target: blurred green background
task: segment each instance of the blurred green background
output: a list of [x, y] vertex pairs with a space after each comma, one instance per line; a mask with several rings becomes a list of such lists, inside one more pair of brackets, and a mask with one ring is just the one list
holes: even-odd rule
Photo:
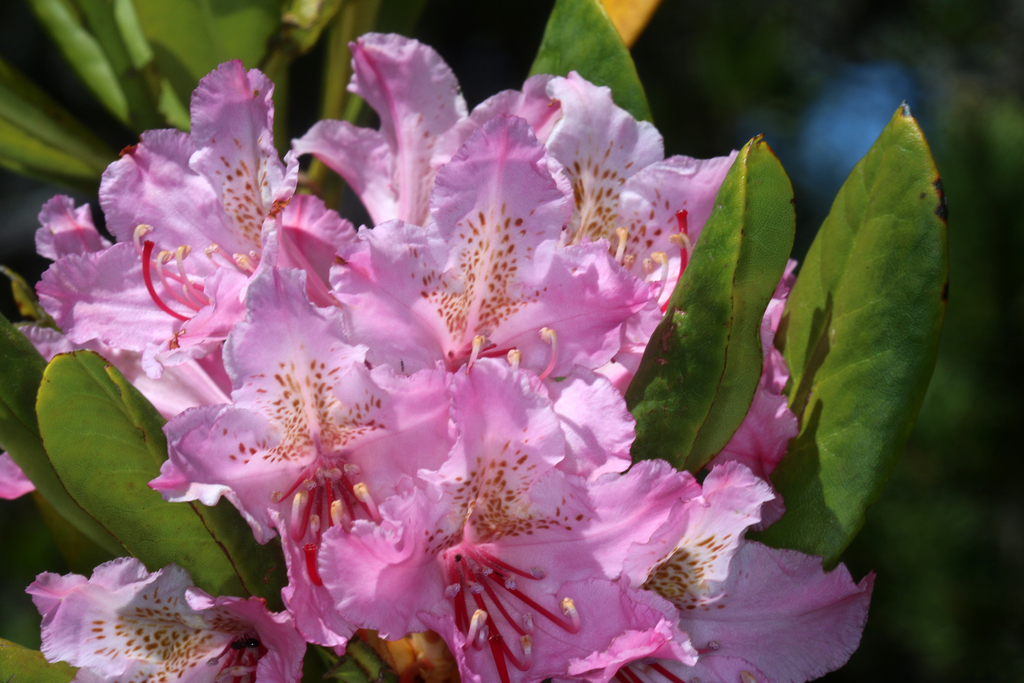
[[[763, 132], [794, 180], [798, 223], [796, 258], [806, 251], [839, 186], [902, 101], [907, 100], [929, 138], [944, 184], [949, 206], [950, 279], [949, 304], [935, 375], [912, 438], [882, 498], [870, 509], [865, 527], [844, 557], [857, 579], [871, 569], [879, 574], [862, 646], [845, 669], [826, 677], [826, 681], [1024, 681], [1024, 465], [1017, 421], [1024, 413], [1024, 267], [1024, 191], [1024, 2], [963, 0], [665, 0], [632, 51], [668, 153], [703, 157], [723, 154]], [[470, 107], [500, 89], [519, 87], [536, 52], [552, 2], [486, 3], [463, 0], [430, 0], [412, 35], [434, 46], [455, 70]], [[5, 0], [0, 3], [0, 57], [26, 74], [116, 151], [137, 138], [98, 102], [66, 63], [23, 0]], [[39, 571], [66, 571], [30, 497], [0, 503], [0, 533], [8, 558], [0, 564], [0, 637], [38, 648], [38, 616], [23, 590]], [[35, 281], [47, 263], [34, 255], [32, 237], [40, 204], [62, 189], [0, 169], [0, 260]], [[299, 137], [317, 119], [326, 45], [322, 42], [290, 65], [288, 134]], [[348, 196], [341, 209], [358, 223], [362, 208]], [[3, 294], [0, 311], [17, 318], [12, 300]], [[78, 192], [77, 200], [95, 202], [95, 197]]]

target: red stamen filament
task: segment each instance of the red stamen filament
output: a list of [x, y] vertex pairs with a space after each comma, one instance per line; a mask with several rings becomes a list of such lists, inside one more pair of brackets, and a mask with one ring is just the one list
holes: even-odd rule
[[[684, 209], [677, 212], [676, 215], [678, 229], [678, 233], [685, 238], [680, 246], [681, 256], [680, 268], [676, 283], [677, 284], [688, 264], [690, 253], [692, 246], [688, 234], [688, 211]], [[668, 300], [661, 307], [662, 314], [667, 312]]]
[[313, 584], [322, 587], [323, 583], [318, 573], [317, 564], [317, 546], [313, 543], [306, 543], [303, 547], [306, 563], [307, 572]]
[[624, 680], [628, 683], [642, 683], [642, 681], [637, 674], [632, 671], [629, 667], [624, 667], [619, 670], [617, 676], [621, 675]]
[[152, 258], [152, 254], [155, 244], [147, 239], [144, 243], [142, 259], [143, 271], [143, 277], [148, 291], [153, 301], [162, 310], [180, 321], [186, 322], [191, 319], [179, 313], [170, 308], [159, 298], [152, 281], [151, 264]]
[[657, 662], [648, 664], [652, 669], [660, 674], [673, 683], [685, 683], [687, 682], [676, 676], [659, 664]]

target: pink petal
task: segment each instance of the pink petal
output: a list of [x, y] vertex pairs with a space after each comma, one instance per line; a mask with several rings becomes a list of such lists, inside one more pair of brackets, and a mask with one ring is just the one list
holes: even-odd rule
[[[281, 214], [278, 234], [280, 241], [280, 252], [276, 267], [302, 269], [307, 271], [307, 292], [319, 306], [331, 305], [327, 292], [327, 285], [335, 254], [340, 247], [355, 241], [356, 233], [351, 223], [326, 207], [321, 199], [313, 195], [295, 195]], [[321, 300], [314, 299], [314, 293], [324, 295]], [[311, 286], [315, 281], [320, 284]]]
[[398, 213], [393, 217], [413, 224], [426, 225], [428, 200], [433, 182], [433, 171], [430, 163], [437, 138], [466, 115], [466, 106], [453, 73], [434, 50], [416, 41], [394, 34], [370, 34], [364, 35], [351, 45], [353, 73], [350, 89], [364, 98], [379, 115], [381, 122], [380, 130], [389, 143], [395, 157], [393, 182], [398, 196]]
[[7, 453], [0, 453], [0, 498], [10, 500], [17, 498], [34, 490], [34, 486], [24, 473], [13, 461]]
[[593, 85], [572, 71], [567, 78], [553, 78], [548, 86], [549, 94], [560, 102], [563, 116], [555, 126], [547, 143], [547, 149], [565, 168], [576, 196], [576, 204], [570, 224], [570, 240], [576, 244], [585, 236], [592, 240], [614, 238], [619, 195], [625, 182], [644, 167], [662, 160], [664, 156], [661, 136], [650, 122], [638, 122], [629, 114], [613, 103], [610, 89]]
[[872, 573], [855, 585], [843, 564], [828, 573], [822, 571], [821, 559], [794, 551], [771, 549], [757, 543], [747, 542], [733, 560], [728, 579], [721, 587], [722, 598], [712, 608], [683, 613], [680, 625], [699, 649], [714, 640], [718, 648], [701, 658], [695, 667], [673, 669], [684, 673], [687, 679], [697, 676], [704, 680], [737, 680], [742, 671], [755, 667], [765, 675], [757, 680], [799, 683], [814, 679], [844, 665], [858, 645], [867, 617], [874, 577]]
[[399, 204], [398, 189], [393, 181], [395, 170], [395, 156], [385, 136], [379, 131], [357, 127], [345, 121], [323, 120], [316, 123], [303, 137], [292, 141], [292, 147], [297, 155], [313, 154], [323, 163], [341, 176], [360, 199], [374, 224], [379, 224], [399, 217]]
[[44, 204], [38, 216], [41, 227], [36, 232], [35, 238], [37, 254], [55, 261], [71, 253], [82, 254], [95, 252], [110, 246], [110, 242], [101, 236], [93, 224], [90, 208], [88, 204], [75, 208], [73, 200], [68, 196], [57, 195]]
[[[252, 248], [259, 248], [264, 219], [273, 212], [275, 201], [287, 199], [294, 190], [296, 177], [293, 168], [286, 171], [273, 144], [273, 84], [258, 70], [245, 71], [241, 61], [235, 60], [221, 65], [201, 80], [193, 94], [191, 106], [192, 136], [197, 150], [188, 165], [206, 178], [223, 207], [233, 231], [241, 242], [219, 245], [233, 252], [247, 253]], [[251, 245], [246, 249], [240, 244]]]
[[720, 582], [731, 576], [730, 561], [742, 544], [743, 533], [750, 526], [760, 520], [760, 506], [773, 498], [769, 485], [738, 463], [726, 463], [714, 468], [702, 484], [703, 495], [689, 503], [681, 520], [672, 525], [679, 541], [669, 544], [669, 556], [661, 562], [644, 584], [645, 588], [655, 591], [668, 599], [684, 612], [711, 609], [720, 596], [714, 588], [714, 582]]

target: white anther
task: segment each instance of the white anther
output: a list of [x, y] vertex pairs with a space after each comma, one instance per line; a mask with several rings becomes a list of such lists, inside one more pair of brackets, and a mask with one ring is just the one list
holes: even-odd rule
[[532, 636], [527, 634], [520, 637], [520, 642], [524, 656], [523, 662], [519, 663], [524, 670], [528, 670], [532, 665], [532, 647], [533, 643]]
[[684, 233], [677, 233], [669, 236], [669, 241], [674, 245], [685, 251], [689, 255], [692, 251], [692, 243], [688, 235]]
[[622, 263], [624, 268], [631, 271], [636, 259], [636, 254], [626, 254], [623, 259]]
[[751, 674], [747, 671], [741, 671], [741, 677], [742, 683], [757, 683], [757, 679]]
[[368, 513], [374, 522], [381, 523], [382, 519], [377, 506], [372, 497], [366, 484], [361, 482], [353, 485], [353, 493], [358, 500], [365, 505]]
[[528, 633], [532, 633], [534, 629], [534, 626], [532, 614], [533, 613], [527, 612], [523, 614], [522, 623], [524, 630]]
[[309, 499], [309, 494], [305, 491], [299, 491], [293, 496], [290, 526], [292, 537], [297, 541], [301, 539], [304, 535], [304, 530], [300, 528], [302, 511]]
[[533, 578], [538, 579], [542, 579], [546, 577], [546, 572], [542, 568], [538, 567], [532, 567], [530, 570], [530, 574]]
[[144, 224], [138, 224], [133, 233], [133, 242], [136, 249], [140, 256], [143, 253], [142, 238], [154, 231], [152, 226]]
[[487, 612], [482, 609], [477, 609], [472, 616], [469, 628], [466, 637], [466, 643], [471, 644], [478, 649], [482, 649], [486, 639], [486, 622], [488, 618]]
[[539, 375], [539, 379], [543, 380], [547, 378], [554, 369], [557, 356], [557, 333], [552, 329], [544, 326], [539, 332], [541, 340], [551, 345], [551, 357], [548, 365], [544, 371]]
[[508, 353], [508, 361], [513, 371], [518, 370], [520, 365], [521, 357], [521, 352], [517, 349], [511, 349]]
[[486, 344], [487, 342], [486, 338], [481, 335], [476, 335], [473, 340], [471, 354], [466, 366], [466, 373], [467, 375], [478, 358], [480, 352]]
[[649, 275], [655, 271], [654, 261], [650, 258], [645, 258], [642, 262], [642, 266], [645, 274]]
[[711, 651], [715, 651], [719, 650], [721, 646], [718, 641], [713, 640], [708, 642], [707, 649]]
[[510, 576], [505, 579], [504, 586], [507, 590], [514, 591], [517, 589], [517, 581], [512, 577]]
[[355, 476], [361, 474], [361, 470], [358, 465], [351, 463], [344, 463], [343, 468], [344, 474], [350, 476]]
[[330, 506], [330, 516], [332, 524], [341, 525], [346, 532], [350, 530], [351, 524], [351, 520], [349, 516], [347, 508], [342, 500], [334, 500]]
[[625, 250], [628, 239], [628, 230], [624, 227], [620, 227], [615, 229], [615, 232], [619, 240], [615, 256], [615, 261], [622, 264], [625, 253]]
[[484, 589], [482, 585], [477, 583], [469, 583], [469, 591], [475, 595], [478, 595], [482, 593]]
[[581, 621], [580, 616], [573, 600], [569, 597], [565, 597], [560, 601], [559, 605], [562, 612], [571, 619], [573, 628], [570, 632], [577, 633], [581, 626]]
[[450, 599], [454, 598], [458, 595], [461, 590], [461, 584], [457, 583], [454, 583], [447, 586], [444, 592], [446, 597]]
[[271, 494], [271, 498], [272, 502], [277, 503], [281, 501], [284, 495], [282, 491], [273, 491]]
[[237, 266], [251, 275], [255, 270], [255, 266], [250, 257], [244, 254], [234, 254], [233, 259]]
[[311, 491], [315, 489], [317, 485], [316, 481], [313, 479], [307, 479], [303, 481], [302, 485], [307, 491]]
[[493, 569], [488, 567], [484, 567], [481, 571], [482, 575], [486, 577], [492, 575], [494, 570]]
[[331, 468], [329, 469], [323, 470], [323, 475], [327, 478], [335, 481], [339, 480], [342, 476], [342, 471], [338, 468]]

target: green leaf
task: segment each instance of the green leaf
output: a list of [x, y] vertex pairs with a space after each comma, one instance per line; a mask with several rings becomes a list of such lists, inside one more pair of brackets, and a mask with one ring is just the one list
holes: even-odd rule
[[247, 68], [258, 66], [267, 51], [268, 45], [280, 27], [281, 3], [277, 0], [134, 0], [138, 24], [154, 53], [154, 60], [161, 76], [168, 80], [173, 91], [181, 102], [188, 103], [199, 80], [223, 62], [240, 58]]
[[40, 493], [57, 511], [91, 539], [109, 552], [116, 555], [124, 554], [124, 549], [102, 526], [79, 506], [67, 493], [48, 459], [41, 440], [35, 409], [36, 397], [47, 363], [25, 336], [0, 314], [0, 446], [25, 473]]
[[240, 515], [224, 500], [212, 509], [196, 503], [168, 503], [147, 484], [158, 475], [167, 452], [162, 416], [109, 362], [92, 352], [80, 351], [57, 356], [46, 369], [37, 402], [40, 432], [53, 466], [71, 496], [152, 571], [174, 562], [189, 571], [196, 585], [214, 595], [257, 595], [268, 599], [272, 608], [280, 608], [279, 591], [285, 581], [285, 568], [279, 545], [258, 546]]
[[67, 566], [72, 572], [88, 576], [96, 566], [115, 559], [114, 555], [105, 550], [82, 533], [56, 511], [54, 507], [35, 490], [32, 494], [42, 518]]
[[18, 172], [63, 184], [94, 191], [100, 175], [116, 155], [104, 144], [28, 79], [0, 58], [0, 164]]
[[70, 0], [28, 0], [37, 16], [68, 61], [89, 88], [106, 108], [125, 124], [131, 123], [128, 99], [117, 76], [114, 67], [97, 38], [86, 28], [83, 18]]
[[69, 683], [75, 676], [77, 670], [62, 662], [52, 664], [46, 661], [41, 652], [26, 648], [4, 639], [0, 639], [0, 681], [7, 683]]
[[36, 322], [44, 326], [56, 329], [56, 325], [53, 320], [40, 305], [35, 291], [20, 274], [5, 266], [0, 265], [0, 272], [11, 280], [11, 289], [13, 298], [20, 314], [23, 318]]
[[652, 120], [647, 99], [628, 50], [599, 0], [556, 0], [536, 57], [530, 71], [531, 75], [544, 73], [565, 76], [573, 69], [593, 83], [610, 87], [616, 104], [629, 112], [638, 120]]
[[905, 104], [898, 111], [843, 185], [806, 258], [787, 303], [776, 341], [791, 370], [790, 407], [800, 419], [800, 431], [771, 479], [786, 503], [787, 514], [759, 537], [768, 544], [822, 556], [832, 565], [863, 524], [865, 510], [879, 495], [909, 435], [934, 368], [939, 334], [945, 309], [948, 274], [946, 207], [939, 176], [924, 136]]
[[759, 327], [766, 307], [784, 271], [796, 231], [792, 187], [777, 157], [759, 136], [743, 147], [719, 190], [712, 213], [703, 230], [691, 260], [670, 299], [667, 314], [650, 340], [639, 369], [626, 393], [626, 402], [637, 421], [637, 436], [632, 449], [633, 458], [661, 458], [690, 471], [699, 471], [728, 441], [749, 409], [763, 366]]

